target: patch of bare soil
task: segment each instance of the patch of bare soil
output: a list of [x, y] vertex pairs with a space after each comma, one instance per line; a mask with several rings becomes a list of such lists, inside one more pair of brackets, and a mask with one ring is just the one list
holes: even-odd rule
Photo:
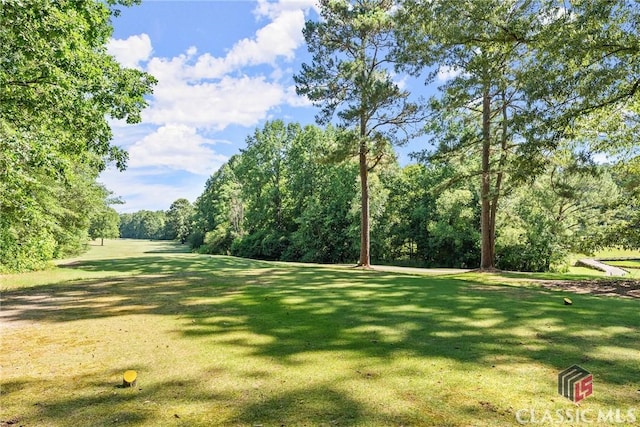
[[595, 280], [569, 281], [552, 280], [539, 282], [544, 288], [551, 289], [559, 289], [580, 294], [587, 294], [607, 296], [615, 296], [625, 298], [635, 298], [640, 299], [640, 280], [630, 279], [599, 279]]

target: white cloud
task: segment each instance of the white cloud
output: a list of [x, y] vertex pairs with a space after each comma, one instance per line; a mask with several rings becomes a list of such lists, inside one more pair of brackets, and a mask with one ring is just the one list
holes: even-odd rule
[[556, 7], [542, 10], [538, 15], [538, 20], [544, 25], [549, 25], [559, 20], [564, 19], [571, 21], [575, 20], [575, 15], [567, 9], [563, 7]]
[[160, 167], [189, 172], [193, 174], [208, 176], [216, 170], [226, 161], [227, 157], [216, 153], [211, 147], [216, 142], [198, 135], [196, 129], [183, 125], [167, 125], [161, 127], [154, 132], [144, 137], [129, 148], [129, 160], [128, 164], [131, 168], [152, 167]]
[[257, 5], [253, 12], [257, 18], [267, 17], [268, 18], [273, 19], [284, 11], [299, 10], [306, 11], [312, 8], [319, 12], [319, 5], [317, 0], [282, 0], [278, 2], [273, 2], [266, 0], [258, 0]]
[[306, 97], [301, 96], [297, 95], [296, 91], [296, 87], [293, 85], [286, 88], [286, 92], [285, 95], [287, 104], [294, 107], [309, 107], [313, 105], [311, 101]]
[[108, 53], [114, 56], [119, 63], [128, 68], [140, 68], [140, 62], [148, 60], [152, 52], [152, 47], [150, 37], [144, 33], [139, 35], [133, 35], [126, 39], [110, 39], [107, 45], [107, 49]]
[[126, 205], [116, 208], [122, 212], [133, 212], [141, 209], [166, 210], [172, 202], [181, 197], [194, 201], [203, 191], [204, 181], [229, 158], [214, 151], [214, 143], [230, 139], [221, 132], [233, 125], [251, 127], [281, 112], [280, 107], [286, 105], [297, 107], [310, 106], [310, 101], [296, 95], [291, 76], [293, 72], [291, 62], [304, 43], [302, 32], [306, 14], [316, 2], [310, 0], [270, 2], [260, 0], [253, 14], [266, 22], [255, 33], [236, 42], [221, 56], [215, 56], [193, 45], [174, 57], [152, 57], [153, 52], [151, 40], [147, 34], [132, 36], [124, 40], [110, 40], [108, 50], [124, 66], [140, 68], [156, 77], [158, 82], [149, 98], [149, 106], [142, 113], [142, 124], [128, 128], [114, 122], [114, 143], [127, 149], [129, 153], [128, 170], [124, 172], [108, 171], [100, 176], [106, 186], [127, 201]]
[[199, 56], [196, 63], [185, 70], [185, 76], [194, 79], [215, 79], [246, 66], [265, 64], [274, 65], [278, 58], [293, 59], [295, 52], [304, 42], [302, 31], [305, 20], [303, 11], [299, 9], [283, 11], [268, 24], [257, 31], [254, 37], [240, 40], [234, 44], [224, 57], [214, 57], [207, 53]]
[[119, 212], [134, 212], [142, 210], [167, 210], [174, 201], [180, 198], [185, 198], [193, 203], [204, 190], [206, 178], [197, 176], [191, 176], [186, 179], [182, 179], [177, 182], [172, 175], [156, 170], [149, 171], [129, 169], [123, 172], [110, 169], [102, 173], [99, 179], [107, 188], [114, 190], [114, 196], [121, 197], [126, 204], [112, 206]]
[[440, 66], [438, 70], [437, 77], [438, 81], [447, 81], [456, 77], [462, 74], [462, 70], [460, 68], [447, 66]]
[[194, 46], [192, 46], [188, 48], [186, 53], [187, 53], [188, 56], [192, 56], [196, 54], [197, 52], [197, 48]]
[[407, 81], [409, 77], [408, 75], [404, 74], [400, 74], [393, 72], [391, 72], [391, 78], [393, 82], [393, 83], [397, 85], [399, 89], [404, 90], [407, 86]]
[[267, 63], [272, 63], [277, 57], [282, 56], [289, 60], [293, 58], [294, 52], [304, 41], [302, 30], [305, 21], [304, 14], [301, 10], [292, 10], [290, 11], [284, 11], [269, 24], [257, 31], [254, 39], [244, 39], [236, 43], [225, 59], [229, 66], [235, 68], [240, 66]]
[[119, 120], [109, 119], [109, 125], [112, 131], [114, 140], [119, 147], [127, 149], [135, 143], [147, 135], [155, 130], [157, 126], [150, 124], [127, 124], [125, 120]]
[[224, 77], [218, 82], [212, 83], [190, 84], [185, 81], [161, 84], [155, 90], [151, 107], [143, 112], [143, 120], [158, 124], [178, 123], [205, 129], [222, 130], [233, 123], [249, 127], [264, 119], [270, 109], [281, 104], [288, 99], [284, 89], [280, 84], [266, 81], [264, 76], [252, 77], [245, 76], [240, 78]]
[[158, 81], [158, 85], [172, 84], [170, 83], [186, 80], [188, 76], [187, 75], [191, 66], [190, 64], [194, 50], [190, 47], [185, 54], [181, 54], [170, 59], [155, 57], [149, 61], [146, 71], [153, 75]]
[[[184, 53], [171, 58], [152, 58], [147, 65], [147, 71], [158, 79], [150, 105], [143, 113], [143, 120], [157, 125], [174, 124], [183, 124], [201, 129], [224, 130], [228, 125], [237, 124], [249, 127], [268, 117], [269, 111], [284, 103], [293, 106], [305, 106], [310, 104], [296, 95], [290, 88], [279, 82], [294, 73], [290, 69], [284, 72], [278, 64], [278, 60], [292, 61], [297, 49], [304, 44], [302, 30], [305, 20], [303, 8], [310, 8], [311, 1], [287, 1], [279, 3], [260, 3], [257, 9], [264, 9], [263, 14], [273, 20], [255, 32], [253, 37], [243, 39], [235, 43], [224, 57], [215, 57], [206, 52], [199, 55], [196, 47], [191, 47]], [[272, 67], [272, 72], [267, 76], [260, 74], [246, 75], [249, 71], [245, 67], [267, 65]]]

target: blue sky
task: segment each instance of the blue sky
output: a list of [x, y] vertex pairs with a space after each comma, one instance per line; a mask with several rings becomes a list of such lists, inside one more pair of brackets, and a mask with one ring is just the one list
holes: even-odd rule
[[[124, 66], [137, 68], [153, 74], [159, 81], [142, 116], [142, 122], [136, 126], [112, 121], [115, 144], [127, 149], [130, 157], [127, 170], [122, 173], [111, 167], [101, 175], [100, 181], [127, 203], [115, 207], [121, 212], [134, 212], [142, 209], [166, 210], [174, 200], [184, 197], [193, 202], [203, 191], [206, 180], [230, 157], [245, 146], [246, 137], [269, 120], [279, 119], [313, 125], [317, 110], [307, 100], [296, 96], [293, 75], [299, 71], [301, 63], [310, 61], [302, 33], [305, 20], [318, 17], [313, 0], [231, 1], [211, 0], [189, 1], [144, 0], [141, 5], [122, 9], [121, 15], [113, 20], [114, 30], [108, 49]], [[418, 145], [403, 148], [405, 160], [407, 152], [421, 149]]]

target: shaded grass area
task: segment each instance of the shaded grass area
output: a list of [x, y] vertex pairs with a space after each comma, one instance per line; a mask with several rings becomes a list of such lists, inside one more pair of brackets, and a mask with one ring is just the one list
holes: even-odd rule
[[[541, 288], [517, 277], [471, 273], [434, 277], [375, 271], [275, 263], [181, 253], [183, 248], [166, 243], [117, 241], [107, 251], [94, 248], [86, 259], [72, 261], [47, 280], [21, 281], [2, 278], [2, 372], [0, 421], [29, 425], [315, 425], [372, 426], [411, 425], [440, 426], [514, 425], [518, 409], [545, 411], [576, 407], [556, 392], [556, 374], [576, 362], [594, 374], [594, 395], [581, 403], [590, 410], [639, 407], [640, 394], [640, 305], [637, 301], [572, 294], [573, 306], [562, 305], [564, 293]], [[140, 384], [134, 389], [119, 388], [123, 371], [137, 368]]]

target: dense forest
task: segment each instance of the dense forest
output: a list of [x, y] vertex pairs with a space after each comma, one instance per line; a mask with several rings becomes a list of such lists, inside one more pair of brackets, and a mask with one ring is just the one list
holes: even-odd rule
[[[177, 200], [166, 213], [145, 211], [121, 215], [121, 236], [132, 238], [180, 238], [202, 253], [225, 254], [264, 259], [330, 263], [356, 263], [359, 255], [359, 189], [357, 160], [335, 162], [332, 157], [340, 130], [273, 121], [247, 138], [246, 148], [211, 176], [202, 195], [192, 205], [184, 199]], [[497, 266], [503, 269], [540, 271], [565, 268], [569, 253], [587, 253], [605, 246], [625, 244], [632, 247], [638, 245], [638, 197], [626, 166], [592, 163], [568, 149], [556, 151], [548, 161], [548, 169], [526, 185], [509, 184], [498, 220], [496, 258]], [[478, 180], [473, 177], [479, 155], [433, 159], [401, 167], [395, 159], [389, 159], [370, 177], [372, 238], [371, 250], [373, 262], [423, 266], [454, 267], [478, 267], [480, 260], [480, 212]]]
[[[297, 91], [318, 107], [317, 126], [271, 120], [246, 138], [246, 147], [211, 176], [197, 201], [176, 200], [168, 211], [115, 214], [116, 199], [95, 180], [108, 162], [126, 168], [127, 153], [112, 145], [108, 118], [138, 122], [155, 79], [146, 73], [121, 67], [105, 51], [116, 3], [129, 5], [137, 1], [33, 2], [0, 4], [0, 44], [5, 52], [0, 71], [0, 272], [42, 268], [50, 259], [81, 252], [89, 238], [122, 237], [179, 240], [204, 253], [222, 253], [254, 258], [324, 262], [352, 262], [367, 267], [369, 262], [527, 270], [563, 269], [570, 252], [589, 252], [605, 246], [640, 247], [640, 3], [628, 0], [598, 0], [587, 2], [470, 0], [465, 2], [368, 0], [319, 1], [321, 20], [308, 21], [303, 33], [312, 58], [295, 76]], [[400, 72], [432, 82], [442, 69], [451, 75], [433, 98], [414, 102], [397, 78]], [[398, 165], [395, 148], [410, 141], [424, 141], [424, 150], [414, 153], [410, 165]]]

